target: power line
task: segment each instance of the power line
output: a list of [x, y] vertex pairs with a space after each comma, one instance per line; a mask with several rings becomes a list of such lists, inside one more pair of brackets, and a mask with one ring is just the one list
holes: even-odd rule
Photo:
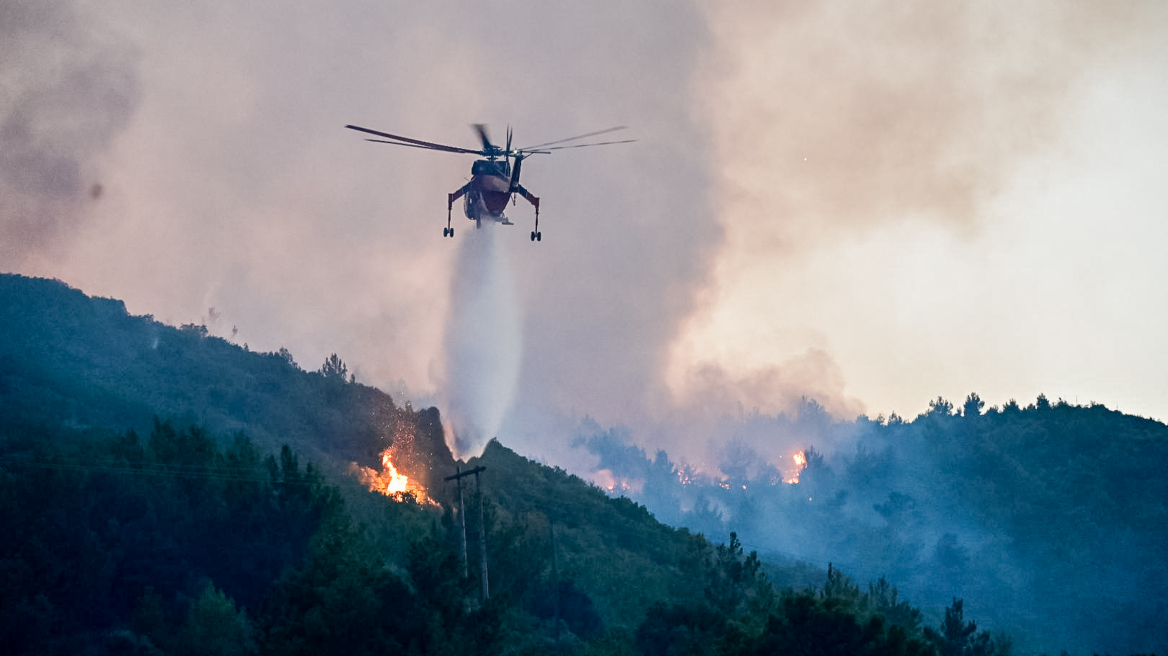
[[147, 465], [136, 465], [122, 461], [93, 461], [85, 463], [36, 459], [35, 457], [9, 454], [0, 456], [0, 466], [22, 467], [68, 471], [96, 472], [142, 476], [158, 476], [176, 478], [188, 478], [236, 482], [277, 483], [291, 485], [311, 485], [320, 481], [309, 480], [283, 479], [274, 481], [270, 475], [255, 468], [249, 468], [210, 465], [170, 465], [155, 463]]

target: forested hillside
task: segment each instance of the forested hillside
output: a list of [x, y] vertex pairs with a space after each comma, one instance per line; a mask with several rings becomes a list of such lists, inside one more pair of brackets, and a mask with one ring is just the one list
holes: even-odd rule
[[[946, 500], [945, 509], [1002, 508], [976, 517], [981, 526], [1008, 526], [1007, 536], [1035, 561], [1059, 558], [1033, 576], [1065, 576], [1096, 559], [1101, 531], [1117, 530], [1137, 575], [1164, 547], [1146, 542], [1162, 516], [1163, 480], [1146, 473], [1162, 452], [1156, 426], [1131, 418], [1125, 441], [1144, 439], [1140, 460], [1111, 470], [1136, 479], [1116, 483], [1107, 472], [1061, 471], [1058, 445], [1021, 435], [1002, 417], [1030, 419], [1068, 410], [1058, 406], [961, 416], [945, 408], [913, 422], [860, 422], [858, 430], [872, 432], [860, 456], [830, 462], [812, 454], [800, 482], [747, 497], [719, 480], [716, 491], [654, 479], [643, 488], [698, 499], [691, 514], [659, 504], [671, 523], [688, 516], [705, 535], [660, 524], [644, 505], [613, 495], [566, 472], [534, 463], [496, 442], [462, 468], [486, 468], [463, 479], [467, 513], [460, 514], [438, 410], [400, 407], [384, 393], [346, 378], [338, 357], [307, 373], [286, 354], [256, 354], [189, 325], [178, 329], [128, 314], [117, 300], [91, 299], [59, 282], [0, 275], [0, 642], [8, 653], [39, 654], [517, 654], [1009, 654], [1012, 639], [967, 620], [983, 589], [970, 573], [999, 571], [961, 537], [938, 539], [951, 551], [922, 550], [913, 542], [935, 517], [930, 495]], [[825, 545], [845, 567], [762, 559], [750, 550], [770, 529], [796, 540], [822, 540], [815, 523], [835, 537]], [[381, 453], [407, 442], [402, 458], [426, 495], [374, 492], [348, 470], [352, 462], [382, 473]], [[939, 478], [918, 461], [919, 487], [904, 487], [894, 475], [907, 453], [931, 454], [954, 469]], [[1148, 598], [1161, 582], [1144, 582], [1128, 605], [1132, 629], [1155, 637]], [[1091, 520], [1054, 552], [1044, 537], [1064, 524], [1050, 517], [1073, 510]], [[956, 564], [923, 584], [914, 565], [896, 569], [897, 558], [949, 558]], [[590, 438], [589, 448], [633, 462], [638, 451], [609, 433]], [[1084, 594], [1042, 602], [1072, 614], [1113, 608]], [[902, 576], [939, 606], [933, 617], [910, 605], [895, 586]], [[642, 469], [681, 482], [666, 455], [649, 462], [640, 452]], [[848, 512], [866, 504], [887, 524], [872, 530]], [[1026, 491], [1066, 474], [1079, 477], [1038, 497]], [[1086, 421], [1069, 449], [1111, 424], [1104, 412], [1099, 426]], [[485, 538], [490, 599], [483, 600], [480, 536]], [[1037, 447], [1045, 450], [1049, 472], [1025, 465]], [[800, 521], [773, 522], [778, 507], [798, 511]], [[1111, 512], [1096, 512], [1101, 488], [1115, 501]], [[891, 562], [884, 578], [862, 565]], [[803, 505], [803, 494], [829, 503]]]
[[1149, 419], [1125, 415], [1099, 405], [1077, 406], [1041, 397], [1025, 408], [1014, 402], [988, 409], [974, 393], [959, 408], [941, 398], [931, 402], [929, 411], [909, 422], [898, 417], [835, 422], [811, 401], [794, 417], [749, 416], [736, 425], [740, 436], [751, 431], [801, 442], [807, 464], [794, 484], [741, 439], [728, 441], [717, 476], [704, 475], [672, 462], [664, 451], [650, 457], [619, 431], [594, 428], [579, 438], [636, 498], [667, 523], [713, 534], [736, 530], [744, 543], [775, 561], [804, 560], [824, 566], [830, 561], [865, 579], [887, 576], [919, 605], [934, 610], [959, 597], [996, 628], [1011, 631], [1027, 648], [1067, 649], [1074, 653], [1162, 651], [1168, 643], [1168, 458], [1168, 426]]
[[167, 326], [148, 316], [130, 316], [121, 301], [89, 297], [59, 281], [0, 274], [0, 403], [6, 408], [2, 422], [36, 422], [48, 417], [72, 427], [150, 430], [153, 416], [174, 418], [224, 434], [243, 429], [258, 444], [277, 449], [284, 443], [315, 457], [377, 467], [387, 438], [403, 427], [413, 434], [417, 448], [442, 467], [453, 462], [443, 439], [436, 409], [417, 412], [398, 406], [382, 391], [351, 381], [340, 358], [330, 360], [313, 373], [304, 372], [285, 349], [277, 353], [256, 353], [212, 335], [201, 325]]
[[[959, 600], [936, 631], [883, 580], [863, 590], [834, 569], [818, 589], [778, 591], [769, 583], [755, 554], [745, 555], [735, 538], [716, 548], [700, 536], [665, 528], [632, 502], [614, 498], [560, 471], [547, 470], [494, 444], [477, 463], [495, 474], [483, 486], [501, 486], [499, 494], [468, 494], [472, 509], [483, 501], [492, 597], [481, 600], [477, 514], [468, 512], [469, 576], [465, 576], [459, 545], [460, 527], [449, 507], [440, 509], [369, 493], [363, 506], [379, 505], [375, 514], [349, 508], [344, 495], [288, 448], [265, 456], [242, 434], [221, 441], [201, 429], [157, 421], [149, 433], [4, 428], [0, 445], [0, 642], [13, 654], [366, 654], [429, 653], [732, 654], [798, 653], [855, 654], [1009, 653], [1009, 639], [979, 631], [963, 619]], [[527, 483], [511, 488], [505, 482], [518, 473]]]

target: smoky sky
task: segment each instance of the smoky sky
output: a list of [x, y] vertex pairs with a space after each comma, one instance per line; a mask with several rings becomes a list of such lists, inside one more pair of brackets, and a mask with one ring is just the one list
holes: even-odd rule
[[[707, 58], [701, 73], [714, 88], [739, 92], [704, 95], [703, 107], [720, 138], [723, 185], [736, 185], [751, 205], [770, 200], [770, 210], [785, 215], [784, 232], [764, 236], [797, 239], [802, 231], [824, 232], [922, 214], [935, 220], [965, 223], [976, 221], [978, 205], [990, 199], [1021, 161], [1057, 137], [1069, 87], [1080, 79], [1090, 58], [1130, 32], [1139, 11], [1092, 3], [1024, 2], [1007, 9], [970, 3], [941, 6], [927, 2], [842, 4], [731, 2], [711, 4], [706, 13], [720, 47]], [[784, 181], [765, 190], [756, 186], [761, 172]]]
[[[458, 146], [476, 146], [471, 123], [487, 123], [498, 141], [510, 124], [520, 147], [619, 125], [635, 143], [538, 155], [524, 163], [523, 184], [541, 199], [542, 243], [530, 243], [531, 209], [523, 204], [507, 210], [517, 225], [506, 229], [523, 340], [516, 391], [499, 438], [530, 453], [564, 454], [556, 429], [587, 415], [606, 425], [628, 423], [637, 438], [697, 459], [731, 416], [791, 410], [810, 397], [841, 418], [867, 410], [836, 345], [809, 330], [774, 331], [783, 321], [828, 322], [790, 304], [790, 278], [803, 262], [827, 246], [913, 220], [964, 238], [980, 230], [982, 212], [1021, 166], [1060, 148], [1062, 105], [1093, 65], [1140, 32], [1146, 5], [1031, 3], [999, 7], [973, 5], [778, 3], [599, 2], [554, 6], [527, 0], [426, 4], [348, 0], [323, 6], [265, 0], [241, 4], [195, 1], [173, 5], [119, 0], [95, 4], [6, 3], [3, 17], [2, 103], [3, 267], [28, 274], [58, 277], [88, 293], [125, 299], [130, 310], [174, 324], [205, 321], [211, 331], [262, 352], [285, 347], [309, 370], [335, 351], [359, 379], [422, 403], [443, 398], [444, 340], [458, 245], [443, 237], [447, 196], [468, 178], [472, 158], [369, 143], [342, 126], [354, 124]], [[915, 379], [909, 370], [887, 372], [887, 386]], [[867, 320], [850, 316], [846, 325], [861, 335]], [[473, 228], [455, 213], [458, 235]]]
[[[1060, 157], [1059, 139], [1066, 138], [1067, 104], [1093, 64], [1113, 53], [1116, 46], [1140, 32], [1138, 22], [1146, 18], [1148, 5], [1027, 2], [1006, 9], [971, 3], [941, 6], [928, 2], [839, 4], [734, 2], [709, 4], [706, 14], [718, 47], [707, 53], [697, 74], [708, 90], [697, 102], [717, 138], [717, 189], [727, 239], [707, 304], [780, 305], [783, 298], [757, 298], [773, 277], [793, 270], [817, 248], [898, 223], [934, 223], [962, 236], [975, 236], [986, 222], [983, 213], [1022, 166], [1035, 159]], [[709, 312], [700, 312], [697, 320], [709, 320]]]
[[0, 266], [13, 270], [28, 258], [50, 253], [57, 237], [69, 238], [85, 215], [86, 203], [101, 199], [100, 159], [113, 139], [123, 130], [139, 99], [134, 48], [110, 35], [102, 23], [86, 15], [82, 4], [73, 2], [49, 3], [15, 0], [0, 7], [0, 115], [0, 229], [5, 234], [0, 243]]
[[[1028, 2], [1006, 8], [974, 4], [729, 2], [704, 6], [713, 41], [696, 74], [704, 92], [696, 102], [714, 135], [717, 180], [713, 184], [726, 243], [675, 348], [669, 382], [690, 403], [741, 386], [740, 398], [768, 412], [791, 411], [804, 395], [813, 394], [838, 416], [848, 416], [880, 397], [876, 412], [889, 412], [885, 390], [917, 386], [917, 405], [938, 392], [963, 394], [976, 384], [1018, 394], [1019, 384], [1075, 389], [1091, 373], [1059, 374], [1058, 350], [1090, 350], [1128, 331], [1122, 322], [1100, 323], [1098, 308], [1054, 276], [1033, 275], [1094, 246], [1066, 246], [1077, 219], [1045, 221], [1046, 208], [1003, 209], [1001, 196], [1021, 178], [1038, 188], [1062, 166], [1080, 137], [1071, 126], [1075, 103], [1123, 51], [1163, 28], [1163, 17], [1148, 4], [1105, 5]], [[1108, 233], [1108, 225], [1153, 226], [1164, 205], [1125, 220], [1114, 199], [1097, 201], [1106, 214], [1092, 216], [1099, 239], [1124, 240]], [[1021, 227], [1040, 223], [1051, 228], [1034, 257], [985, 265], [1018, 243]], [[1114, 261], [1094, 262], [1093, 271], [1126, 287], [1144, 287], [1140, 273], [1117, 274]], [[1051, 336], [1066, 319], [1081, 327], [1072, 339]], [[1140, 366], [1143, 348], [1122, 355], [1128, 369]], [[952, 253], [969, 256], [975, 263], [954, 265]], [[1035, 286], [1014, 299], [1012, 289]], [[1044, 345], [1058, 340], [1048, 357]], [[1161, 230], [1142, 238], [1163, 239]], [[1001, 329], [1004, 321], [1024, 329]], [[1130, 107], [1147, 101], [1133, 96]]]

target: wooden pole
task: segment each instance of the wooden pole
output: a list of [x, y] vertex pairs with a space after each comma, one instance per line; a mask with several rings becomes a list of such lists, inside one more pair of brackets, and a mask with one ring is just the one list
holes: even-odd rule
[[560, 637], [560, 608], [561, 604], [559, 579], [558, 574], [558, 561], [555, 532], [554, 527], [554, 523], [549, 517], [549, 524], [551, 535], [551, 543], [553, 554], [553, 584], [555, 587], [555, 604], [554, 615], [555, 637], [556, 643], [558, 648]]
[[489, 585], [486, 541], [485, 522], [483, 504], [483, 496], [479, 474], [485, 469], [481, 467], [475, 472], [476, 488], [479, 497], [480, 515], [480, 551], [482, 582], [482, 597], [484, 601], [489, 599]]
[[469, 569], [467, 551], [466, 520], [464, 496], [461, 479], [472, 474], [476, 477], [476, 487], [479, 495], [480, 509], [480, 562], [482, 574], [482, 596], [484, 600], [489, 599], [485, 530], [483, 506], [483, 497], [479, 475], [485, 471], [485, 467], [481, 466], [462, 472], [460, 466], [456, 466], [456, 474], [445, 478], [446, 481], [454, 480], [458, 481], [462, 533], [461, 538], [464, 569], [464, 578], [469, 578]]
[[[469, 578], [469, 569], [467, 547], [465, 505], [462, 484], [462, 477], [458, 475], [457, 480], [459, 495], [459, 511], [461, 526], [461, 544], [462, 562], [464, 566], [464, 579]], [[456, 466], [456, 476], [461, 473], [460, 466]]]

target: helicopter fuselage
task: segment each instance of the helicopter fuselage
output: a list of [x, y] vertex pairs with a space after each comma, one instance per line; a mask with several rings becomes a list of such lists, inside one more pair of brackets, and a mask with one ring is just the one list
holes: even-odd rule
[[506, 224], [511, 224], [503, 213], [512, 194], [510, 177], [511, 173], [509, 164], [505, 161], [491, 160], [477, 160], [472, 166], [472, 178], [465, 193], [464, 212], [468, 219], [477, 221], [492, 220]]

